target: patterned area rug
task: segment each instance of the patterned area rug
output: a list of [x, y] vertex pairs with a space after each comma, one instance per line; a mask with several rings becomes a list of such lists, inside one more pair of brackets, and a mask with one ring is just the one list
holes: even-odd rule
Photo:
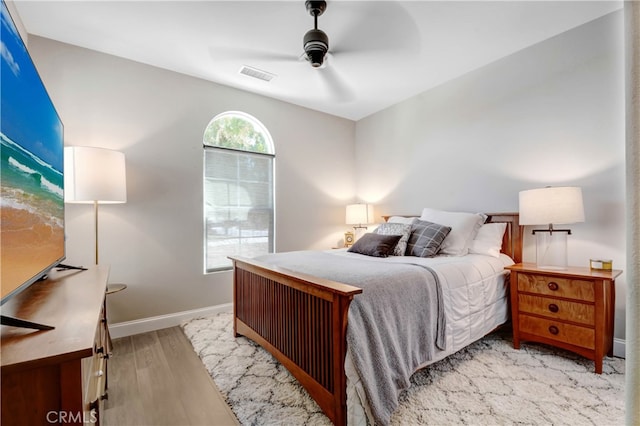
[[[605, 358], [602, 375], [593, 374], [593, 363], [572, 353], [535, 344], [523, 344], [520, 350], [514, 350], [508, 332], [493, 333], [457, 353], [414, 374], [410, 388], [402, 394], [399, 406], [392, 418], [392, 424], [457, 425], [535, 424], [546, 425], [624, 425], [624, 359]], [[193, 320], [183, 325], [183, 330], [242, 425], [310, 424], [315, 425], [330, 424], [329, 420], [288, 371], [261, 347], [245, 338], [233, 338], [231, 313], [223, 313], [215, 316]]]

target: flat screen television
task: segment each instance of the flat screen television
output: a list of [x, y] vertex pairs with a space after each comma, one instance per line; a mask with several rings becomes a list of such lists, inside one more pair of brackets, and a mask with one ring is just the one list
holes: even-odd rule
[[[44, 276], [65, 258], [63, 152], [64, 154], [63, 125], [58, 114], [8, 10], [7, 6], [2, 0], [0, 45], [1, 61], [0, 77], [1, 81], [0, 130], [1, 145], [0, 258], [1, 298], [0, 305]], [[20, 326], [3, 316], [1, 323]]]

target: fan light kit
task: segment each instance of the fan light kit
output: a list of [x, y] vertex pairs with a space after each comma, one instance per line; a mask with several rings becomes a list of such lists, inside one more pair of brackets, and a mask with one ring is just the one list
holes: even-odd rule
[[312, 67], [316, 68], [321, 67], [324, 61], [324, 58], [329, 48], [329, 40], [327, 35], [321, 30], [317, 28], [318, 16], [322, 15], [326, 9], [326, 1], [316, 1], [306, 0], [305, 5], [307, 10], [314, 18], [314, 29], [309, 30], [304, 36], [303, 41], [303, 45], [306, 59], [311, 63]]

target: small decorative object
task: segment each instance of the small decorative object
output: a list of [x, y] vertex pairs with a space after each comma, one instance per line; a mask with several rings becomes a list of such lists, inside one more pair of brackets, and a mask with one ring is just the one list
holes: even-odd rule
[[354, 243], [355, 238], [354, 233], [349, 231], [350, 232], [345, 232], [344, 237], [344, 243], [345, 247], [351, 247]]
[[590, 269], [595, 270], [611, 271], [612, 269], [612, 260], [608, 259], [607, 260], [597, 259], [590, 259]]

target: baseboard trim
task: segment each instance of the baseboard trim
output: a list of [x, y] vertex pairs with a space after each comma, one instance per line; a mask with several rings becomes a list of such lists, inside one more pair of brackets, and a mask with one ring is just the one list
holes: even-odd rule
[[615, 357], [624, 358], [625, 358], [626, 343], [624, 339], [622, 339], [614, 338], [613, 345], [613, 353]]
[[231, 312], [233, 308], [233, 303], [229, 303], [209, 307], [186, 311], [129, 321], [119, 323], [109, 324], [109, 331], [112, 338], [124, 337], [133, 335], [162, 329], [177, 326], [186, 321], [198, 317], [213, 315], [223, 312]]
[[[198, 309], [180, 312], [125, 322], [110, 324], [109, 331], [112, 338], [118, 338], [148, 332], [180, 325], [185, 321], [198, 317], [213, 315], [223, 312], [231, 312], [233, 309], [233, 303], [227, 303]], [[626, 343], [624, 339], [614, 338], [613, 347], [613, 353], [615, 357], [625, 358]]]

